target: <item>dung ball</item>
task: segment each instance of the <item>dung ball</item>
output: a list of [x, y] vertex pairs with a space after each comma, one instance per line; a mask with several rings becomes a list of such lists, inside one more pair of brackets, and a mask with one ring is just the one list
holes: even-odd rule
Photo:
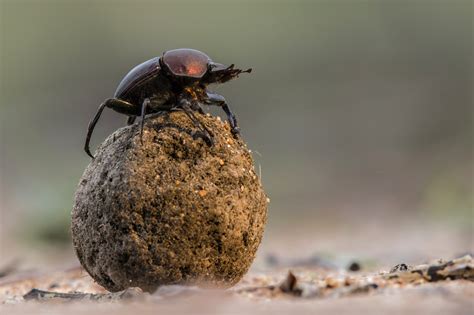
[[183, 112], [171, 112], [146, 118], [143, 136], [140, 141], [140, 129], [138, 124], [121, 128], [108, 137], [97, 150], [96, 156], [87, 167], [79, 183], [72, 212], [72, 236], [75, 250], [81, 264], [96, 282], [110, 291], [119, 291], [131, 287], [138, 287], [151, 293], [163, 284], [187, 284], [224, 287], [229, 287], [238, 282], [250, 267], [262, 238], [267, 215], [267, 199], [260, 180], [254, 170], [253, 160], [243, 140], [232, 135], [228, 124], [217, 118], [207, 115], [197, 115], [215, 137], [213, 146], [207, 145], [196, 128]]

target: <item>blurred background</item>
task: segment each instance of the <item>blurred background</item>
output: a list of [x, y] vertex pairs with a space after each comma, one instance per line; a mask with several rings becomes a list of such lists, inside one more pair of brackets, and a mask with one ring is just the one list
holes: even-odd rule
[[[89, 160], [83, 149], [86, 127], [101, 102], [112, 95], [121, 79], [132, 67], [169, 49], [188, 47], [204, 51], [215, 61], [255, 69], [252, 74], [215, 88], [229, 100], [239, 120], [243, 135], [253, 152], [257, 171], [261, 170], [264, 185], [270, 200], [268, 225], [257, 263], [269, 255], [305, 255], [312, 252], [325, 252], [397, 261], [433, 257], [445, 257], [473, 250], [473, 108], [472, 1], [164, 1], [40, 1], [0, 0], [0, 146], [0, 213], [1, 263], [18, 259], [24, 264], [45, 267], [39, 263], [49, 260], [50, 265], [76, 262], [70, 243], [69, 222], [76, 185]], [[106, 109], [93, 137], [93, 148], [126, 122], [122, 115]]]

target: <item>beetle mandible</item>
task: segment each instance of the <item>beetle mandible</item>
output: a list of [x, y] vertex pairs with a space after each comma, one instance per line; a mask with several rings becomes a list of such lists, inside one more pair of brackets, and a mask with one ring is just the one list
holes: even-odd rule
[[93, 130], [103, 110], [107, 107], [128, 116], [127, 123], [129, 125], [135, 122], [136, 117], [141, 116], [140, 140], [143, 133], [144, 120], [146, 115], [163, 111], [182, 110], [199, 130], [207, 144], [213, 145], [212, 134], [193, 112], [204, 113], [201, 105], [214, 105], [222, 107], [227, 116], [233, 134], [238, 136], [239, 130], [236, 119], [224, 97], [208, 90], [208, 85], [215, 83], [223, 83], [235, 78], [242, 73], [250, 73], [252, 69], [243, 70], [234, 68], [233, 63], [229, 66], [214, 62], [204, 53], [197, 50], [184, 48], [166, 51], [160, 57], [156, 57], [139, 64], [126, 75], [119, 84], [113, 98], [106, 99], [99, 107], [96, 114], [89, 124], [84, 149], [90, 157], [94, 158], [89, 149], [89, 144]]

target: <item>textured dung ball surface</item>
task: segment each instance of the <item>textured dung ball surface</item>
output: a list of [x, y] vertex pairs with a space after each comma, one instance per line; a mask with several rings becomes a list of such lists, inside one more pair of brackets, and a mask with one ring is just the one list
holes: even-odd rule
[[231, 135], [228, 124], [210, 116], [197, 115], [213, 133], [215, 143], [211, 148], [195, 134], [196, 130], [183, 112], [174, 112], [154, 117], [147, 117], [142, 144], [139, 138], [139, 128], [137, 124], [119, 129], [105, 140], [96, 153], [96, 157], [85, 170], [76, 193], [72, 217], [72, 236], [77, 255], [82, 265], [96, 281], [110, 291], [117, 291], [132, 287], [139, 287], [146, 291], [152, 291], [164, 284], [203, 284], [227, 287], [238, 282], [251, 265], [263, 234], [267, 211], [267, 200], [259, 179], [254, 170], [252, 159], [244, 142], [236, 139]]

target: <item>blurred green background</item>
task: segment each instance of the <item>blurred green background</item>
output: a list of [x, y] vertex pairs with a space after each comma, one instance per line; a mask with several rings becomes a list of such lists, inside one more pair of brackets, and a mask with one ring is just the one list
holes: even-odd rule
[[[429, 221], [441, 227], [438, 233], [460, 233], [464, 248], [472, 244], [473, 168], [472, 1], [78, 1], [38, 1], [0, 0], [1, 74], [0, 112], [1, 120], [0, 176], [1, 236], [4, 249], [18, 251], [48, 246], [69, 248], [69, 217], [76, 185], [89, 160], [82, 148], [88, 122], [104, 99], [112, 96], [118, 83], [132, 67], [169, 49], [188, 47], [204, 51], [215, 61], [255, 69], [251, 74], [216, 88], [229, 101], [239, 120], [244, 137], [253, 151], [257, 170], [261, 169], [264, 185], [271, 200], [269, 221], [265, 242], [288, 237], [300, 237], [299, 231], [337, 231], [343, 242], [364, 231], [359, 226], [370, 224], [379, 233], [402, 218], [420, 226]], [[108, 109], [104, 114], [93, 137], [94, 148], [108, 135], [124, 124], [124, 117]]]

